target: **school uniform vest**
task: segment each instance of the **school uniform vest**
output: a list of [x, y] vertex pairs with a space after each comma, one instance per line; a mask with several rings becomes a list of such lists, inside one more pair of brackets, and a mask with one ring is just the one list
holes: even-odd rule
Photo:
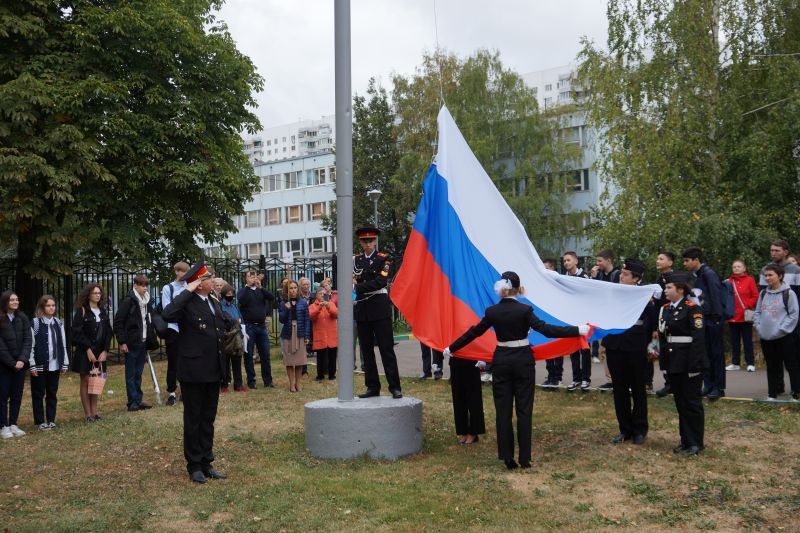
[[[32, 326], [34, 338], [34, 359], [36, 367], [47, 369], [50, 353], [49, 344], [50, 340], [49, 329], [50, 327], [37, 317], [33, 322]], [[52, 325], [55, 329], [55, 334], [56, 346], [54, 346], [54, 352], [58, 360], [60, 369], [64, 367], [65, 344], [62, 335], [62, 330], [60, 322], [54, 318]]]

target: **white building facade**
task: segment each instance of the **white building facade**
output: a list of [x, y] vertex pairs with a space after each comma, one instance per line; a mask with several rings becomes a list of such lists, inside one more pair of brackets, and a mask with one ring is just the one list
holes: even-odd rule
[[[573, 191], [570, 197], [570, 211], [584, 213], [582, 223], [583, 227], [590, 222], [590, 211], [592, 207], [599, 206], [601, 197], [605, 190], [606, 185], [594, 167], [598, 156], [594, 129], [586, 125], [586, 117], [579, 105], [586, 91], [574, 82], [574, 75], [578, 67], [572, 64], [520, 75], [524, 82], [535, 91], [541, 109], [552, 109], [561, 106], [568, 106], [560, 117], [562, 132], [567, 143], [581, 147], [582, 156], [575, 169]], [[584, 238], [571, 239], [569, 247], [580, 255], [592, 255], [596, 252], [590, 248], [591, 243]]]
[[206, 254], [211, 257], [225, 256], [257, 259], [262, 255], [286, 260], [295, 257], [327, 257], [335, 251], [335, 240], [330, 232], [323, 230], [322, 215], [330, 214], [332, 202], [336, 200], [335, 185], [335, 155], [329, 150], [324, 153], [269, 162], [254, 163], [254, 171], [259, 178], [261, 189], [245, 207], [245, 214], [234, 218], [238, 232], [227, 237], [222, 246], [205, 247]]
[[245, 138], [244, 150], [250, 161], [254, 166], [260, 163], [285, 160], [323, 154], [332, 152], [335, 142], [335, 115], [322, 116], [319, 120], [306, 120], [265, 129], [260, 134]]

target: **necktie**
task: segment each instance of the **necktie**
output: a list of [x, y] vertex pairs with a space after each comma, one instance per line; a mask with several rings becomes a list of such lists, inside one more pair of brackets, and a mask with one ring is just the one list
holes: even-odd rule
[[57, 336], [55, 323], [56, 322], [52, 321], [49, 326], [49, 354], [50, 359], [53, 359], [56, 352], [56, 340]]

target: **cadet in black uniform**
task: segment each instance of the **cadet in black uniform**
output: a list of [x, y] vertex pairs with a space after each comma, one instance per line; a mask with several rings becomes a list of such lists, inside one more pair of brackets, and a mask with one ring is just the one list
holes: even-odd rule
[[163, 310], [162, 315], [167, 322], [179, 323], [178, 376], [181, 385], [184, 408], [184, 453], [191, 482], [206, 483], [208, 478], [225, 479], [226, 475], [211, 467], [214, 458], [213, 449], [214, 423], [217, 411], [220, 387], [225, 366], [223, 351], [226, 322], [219, 302], [213, 294], [213, 276], [201, 260], [180, 279], [188, 283], [185, 290], [176, 296]]
[[376, 240], [381, 231], [373, 227], [364, 227], [356, 230], [364, 252], [354, 256], [354, 289], [356, 293], [356, 300], [354, 304], [354, 317], [357, 324], [358, 338], [363, 360], [366, 390], [358, 398], [367, 398], [379, 395], [381, 386], [374, 351], [374, 345], [377, 341], [386, 378], [393, 398], [402, 398], [400, 380], [396, 357], [393, 347], [394, 341], [391, 317], [391, 306], [388, 295], [387, 284], [391, 274], [391, 257], [386, 253], [376, 251]]
[[703, 315], [700, 306], [690, 301], [686, 297], [690, 290], [689, 284], [690, 274], [683, 272], [673, 272], [666, 277], [665, 296], [670, 301], [661, 308], [659, 318], [660, 343], [662, 360], [669, 375], [671, 387], [679, 417], [681, 444], [673, 449], [674, 453], [697, 455], [704, 447], [704, 412], [702, 400], [703, 371], [710, 365], [705, 348]]
[[[612, 379], [615, 410], [619, 426], [620, 434], [610, 441], [613, 445], [632, 439], [634, 444], [642, 444], [645, 440], [648, 431], [646, 386], [648, 365], [647, 347], [655, 330], [655, 305], [648, 303], [636, 323], [623, 333], [608, 335], [601, 341], [606, 350], [608, 364]], [[645, 271], [645, 265], [637, 259], [627, 259], [623, 264], [620, 274], [620, 284], [629, 285], [636, 285], [640, 283]]]
[[[553, 326], [536, 317], [532, 307], [517, 300], [517, 296], [525, 293], [515, 272], [505, 272], [495, 284], [495, 292], [502, 298], [500, 302], [486, 309], [484, 316], [478, 324], [472, 327], [442, 352], [447, 356], [461, 349], [493, 327], [497, 338], [498, 344], [493, 356], [493, 392], [496, 410], [496, 420], [498, 451], [499, 458], [504, 461], [509, 470], [519, 467], [529, 468], [531, 456], [532, 413], [533, 409], [535, 369], [533, 356], [527, 335], [531, 328], [548, 337], [575, 337], [588, 334], [590, 326]], [[514, 460], [514, 436], [512, 422], [512, 405], [516, 408], [519, 451], [519, 465]]]

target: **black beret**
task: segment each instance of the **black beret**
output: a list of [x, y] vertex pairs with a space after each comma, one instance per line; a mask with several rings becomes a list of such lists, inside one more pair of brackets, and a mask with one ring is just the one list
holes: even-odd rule
[[623, 262], [622, 268], [640, 276], [641, 277], [644, 273], [646, 268], [643, 262], [638, 259], [630, 258]]
[[674, 271], [665, 275], [664, 278], [665, 283], [678, 283], [689, 284], [691, 281], [691, 275], [689, 272], [681, 271]]

